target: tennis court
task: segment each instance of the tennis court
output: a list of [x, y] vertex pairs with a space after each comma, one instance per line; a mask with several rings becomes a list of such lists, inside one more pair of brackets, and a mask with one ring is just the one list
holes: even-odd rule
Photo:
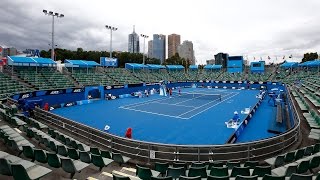
[[[175, 91], [172, 97], [164, 96], [157, 94], [142, 98], [126, 98], [114, 100], [98, 100], [91, 104], [57, 109], [53, 110], [54, 113], [90, 126], [98, 129], [103, 130], [106, 125], [110, 126], [109, 133], [123, 137], [127, 128], [130, 127], [133, 129], [133, 139], [159, 143], [174, 144], [203, 144], [224, 144], [230, 136], [236, 129], [231, 128], [227, 128], [225, 122], [232, 118], [234, 111], [238, 111], [242, 122], [247, 115], [239, 113], [246, 108], [251, 107], [258, 102], [256, 96], [260, 92], [256, 90], [211, 89], [201, 88], [183, 88], [181, 94]], [[259, 134], [258, 138], [266, 138], [273, 135], [266, 132], [267, 127], [258, 126], [251, 130]], [[257, 117], [261, 121], [268, 121], [271, 117]], [[251, 141], [255, 137], [250, 137]]]

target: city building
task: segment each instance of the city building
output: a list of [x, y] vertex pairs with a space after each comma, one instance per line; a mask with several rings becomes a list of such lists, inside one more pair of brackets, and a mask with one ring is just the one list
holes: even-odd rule
[[153, 53], [152, 55], [153, 47], [153, 40], [149, 40], [148, 43], [148, 56], [149, 58], [153, 58]]
[[206, 60], [206, 63], [207, 65], [212, 64], [210, 65], [215, 64], [215, 59], [209, 59], [211, 60]]
[[161, 34], [155, 34], [153, 35], [152, 52], [152, 57], [160, 60], [161, 64], [163, 63], [166, 57], [166, 36]]
[[13, 47], [9, 47], [11, 48], [2, 48], [2, 57], [13, 56], [17, 55], [18, 53], [17, 49]]
[[192, 41], [185, 40], [182, 44], [178, 46], [178, 50], [179, 56], [183, 58], [188, 61], [191, 65], [195, 65], [195, 59], [194, 54], [193, 45]]
[[133, 31], [130, 35], [129, 33], [128, 40], [128, 52], [133, 53], [139, 53], [140, 51], [139, 35], [135, 32], [135, 26], [133, 26]]
[[168, 35], [168, 58], [172, 57], [173, 56], [177, 53], [178, 53], [178, 47], [180, 44], [180, 35], [176, 34], [170, 34], [172, 35]]
[[3, 47], [0, 46], [0, 60], [3, 56]]
[[221, 52], [219, 53], [215, 55], [214, 54], [215, 60], [215, 64], [218, 65], [222, 65], [223, 68], [226, 68], [227, 66], [227, 62], [229, 58], [229, 55], [227, 53], [223, 53]]

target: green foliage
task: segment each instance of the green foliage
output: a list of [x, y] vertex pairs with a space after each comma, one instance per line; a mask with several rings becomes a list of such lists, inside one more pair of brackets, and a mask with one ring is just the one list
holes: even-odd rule
[[304, 54], [304, 56], [302, 60], [302, 62], [311, 61], [316, 60], [314, 59], [318, 59], [318, 55], [316, 51], [315, 53], [308, 53]]
[[[85, 51], [81, 48], [77, 48], [77, 50], [73, 51], [65, 49], [56, 48], [55, 51], [56, 56], [56, 60], [60, 60], [64, 61], [65, 59], [78, 60], [92, 60], [98, 63], [100, 63], [100, 57], [110, 57], [110, 56], [109, 52], [105, 51]], [[118, 52], [112, 52], [112, 57], [114, 58], [118, 58], [118, 63], [119, 67], [124, 67], [126, 62], [127, 63], [140, 63], [140, 65], [143, 61], [143, 57], [141, 53]], [[145, 64], [160, 64], [160, 60], [159, 59], [151, 58], [147, 58], [146, 56], [145, 60]], [[51, 50], [47, 51], [42, 50], [41, 52], [41, 56], [43, 57], [50, 58], [51, 56]]]
[[186, 67], [189, 67], [190, 63], [187, 59], [186, 61], [185, 59], [180, 57], [178, 53], [175, 54], [175, 55], [165, 60], [164, 65], [182, 65]]

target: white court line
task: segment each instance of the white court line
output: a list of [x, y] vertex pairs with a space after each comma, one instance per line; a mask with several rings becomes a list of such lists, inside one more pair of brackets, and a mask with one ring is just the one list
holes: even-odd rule
[[[154, 100], [156, 99], [141, 102], [129, 104], [130, 105], [121, 106], [118, 108], [124, 108], [128, 106], [131, 107], [135, 107], [141, 105], [148, 104], [150, 102], [158, 102], [163, 101], [168, 99], [166, 98], [159, 98], [159, 100]], [[132, 105], [136, 105], [137, 106], [132, 106]]]
[[175, 106], [187, 107], [194, 108], [198, 108], [195, 106], [189, 106], [183, 105], [179, 105], [167, 103], [154, 102], [158, 104], [172, 105]]
[[[213, 101], [211, 101], [207, 103], [197, 107], [197, 108], [194, 109], [186, 112], [185, 113], [178, 115], [180, 116], [186, 114], [195, 110], [196, 109], [198, 109], [211, 103], [213, 103], [217, 101], [215, 100]], [[217, 103], [213, 105], [219, 104]], [[223, 95], [221, 98], [224, 97]], [[212, 107], [213, 107], [213, 106], [212, 105]]]
[[218, 102], [218, 103], [211, 106], [195, 114], [188, 118], [191, 118], [209, 109], [227, 100], [239, 94], [240, 93], [235, 93], [235, 94], [227, 98], [222, 101]]
[[180, 119], [190, 119], [188, 118], [184, 118], [176, 116], [174, 116], [163, 114], [157, 113], [146, 111], [139, 110], [127, 108], [122, 107], [118, 107], [120, 108], [128, 110], [130, 110], [134, 111], [147, 113], [156, 115], [170, 117]]

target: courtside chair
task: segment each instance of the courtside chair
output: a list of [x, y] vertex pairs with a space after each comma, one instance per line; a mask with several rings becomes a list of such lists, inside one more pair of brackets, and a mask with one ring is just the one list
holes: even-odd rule
[[157, 177], [151, 176], [151, 178], [149, 179], [154, 180], [172, 180], [174, 179], [170, 176], [164, 177]]
[[180, 177], [180, 176], [184, 176], [186, 175], [186, 171], [184, 167], [175, 167], [177, 168], [173, 167], [168, 167], [166, 176], [170, 176], [174, 179], [176, 179]]
[[190, 177], [186, 176], [181, 176], [180, 175], [179, 180], [201, 180], [201, 176]]
[[207, 173], [205, 165], [204, 167], [190, 167], [188, 171], [188, 177], [195, 177], [200, 176], [202, 178], [207, 178]]
[[163, 177], [165, 175], [167, 170], [169, 166], [169, 163], [167, 162], [161, 163], [163, 162], [155, 162], [155, 170], [159, 172], [160, 172], [160, 173]]
[[119, 153], [112, 153], [112, 158], [115, 162], [119, 163], [120, 166], [123, 164], [127, 163], [131, 158], [124, 156], [123, 156]]
[[112, 173], [113, 179], [114, 180], [130, 180], [130, 178], [128, 177], [119, 175]]
[[113, 162], [113, 160], [111, 159], [103, 158], [102, 156], [93, 154], [91, 156], [92, 162], [95, 166], [99, 167], [99, 171], [101, 171], [103, 167], [105, 167], [109, 165], [109, 164]]
[[211, 176], [221, 177], [225, 176], [229, 176], [228, 169], [228, 167], [212, 167], [210, 173]]
[[280, 176], [265, 174], [267, 175], [263, 176], [262, 180], [285, 180], [285, 176]]
[[220, 176], [214, 176], [208, 175], [207, 180], [229, 180], [229, 176], [224, 176], [218, 177]]
[[271, 166], [256, 166], [253, 171], [252, 174], [253, 175], [257, 175], [259, 177], [264, 177], [264, 175], [269, 174], [267, 175], [271, 175]]
[[305, 175], [293, 173], [290, 178], [290, 180], [312, 180], [313, 174]]

